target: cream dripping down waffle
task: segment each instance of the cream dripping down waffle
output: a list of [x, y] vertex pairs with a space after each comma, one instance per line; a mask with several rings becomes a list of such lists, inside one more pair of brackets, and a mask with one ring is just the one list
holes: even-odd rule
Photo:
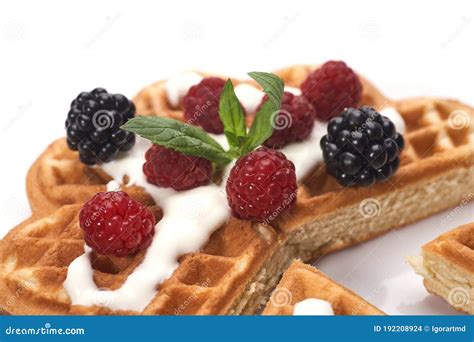
[[[474, 188], [473, 125], [455, 125], [454, 116], [472, 120], [473, 110], [457, 101], [428, 98], [393, 101], [386, 98], [360, 75], [362, 90], [358, 105], [369, 105], [389, 118], [404, 136], [405, 146], [400, 156], [400, 168], [390, 179], [365, 187], [343, 187], [326, 170], [319, 142], [327, 132], [326, 123], [321, 120], [316, 121], [310, 135], [304, 140], [286, 145], [280, 150], [294, 163], [298, 185], [296, 201], [292, 208], [268, 222], [237, 219], [227, 205], [224, 182], [211, 183], [182, 192], [149, 184], [142, 173], [145, 152], [152, 144], [139, 137], [131, 150], [106, 163], [90, 166], [80, 162], [78, 153], [69, 149], [64, 138], [53, 142], [32, 166], [27, 178], [27, 192], [33, 211], [32, 217], [10, 231], [0, 244], [0, 302], [5, 313], [16, 314], [253, 314], [263, 305], [283, 272], [294, 258], [306, 261], [366, 240], [458, 204], [466, 188]], [[115, 190], [119, 187], [151, 211], [157, 223], [150, 247], [128, 256], [103, 255], [85, 245], [79, 217], [83, 203], [99, 191]], [[178, 79], [157, 82], [141, 91], [134, 99], [137, 114], [184, 120], [183, 107], [176, 107], [191, 85], [210, 75], [194, 73]], [[233, 80], [235, 91], [247, 112], [246, 121], [250, 126], [257, 106], [256, 83]], [[317, 68], [310, 66], [295, 66], [276, 72], [289, 90], [298, 93], [297, 87]], [[222, 135], [214, 137], [225, 148], [226, 142]]]

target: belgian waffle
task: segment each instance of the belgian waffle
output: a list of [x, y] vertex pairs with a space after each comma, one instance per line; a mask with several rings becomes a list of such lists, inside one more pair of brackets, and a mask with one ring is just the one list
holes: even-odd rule
[[474, 315], [474, 223], [470, 223], [459, 227], [443, 234], [423, 246], [421, 252], [420, 256], [409, 258], [409, 262], [418, 274], [424, 278], [424, 284], [428, 292], [439, 296], [445, 299], [454, 309]]
[[[299, 186], [297, 206], [290, 213], [279, 218], [272, 226], [231, 219], [214, 233], [201, 251], [183, 256], [177, 269], [169, 279], [159, 286], [156, 296], [144, 310], [143, 314], [252, 314], [265, 304], [269, 294], [290, 262], [297, 257], [306, 261], [345, 247], [362, 242], [394, 228], [398, 228], [459, 203], [466, 189], [474, 189], [474, 153], [473, 124], [455, 128], [449, 121], [453, 112], [462, 113], [469, 121], [473, 121], [473, 109], [454, 101], [426, 98], [397, 101], [389, 101], [364, 79], [363, 104], [379, 108], [389, 105], [396, 107], [407, 123], [406, 142], [399, 171], [390, 181], [367, 188], [341, 188], [320, 164]], [[2, 242], [0, 248], [0, 303], [15, 303], [3, 306], [3, 312], [14, 314], [102, 314], [117, 313], [99, 305], [91, 307], [71, 306], [63, 285], [69, 263], [83, 252], [83, 239], [76, 219], [80, 204], [97, 192], [105, 190], [110, 177], [98, 168], [85, 167], [79, 162], [77, 154], [67, 149], [64, 138], [53, 143], [39, 158], [32, 167], [27, 178], [28, 194], [35, 217], [14, 228]], [[93, 256], [94, 280], [100, 288], [117, 289], [143, 258], [143, 253], [134, 257], [121, 259]], [[167, 104], [162, 82], [158, 82], [139, 93], [134, 100], [139, 113], [181, 118], [182, 112], [173, 109]], [[313, 68], [304, 66], [296, 66], [278, 72], [287, 85], [297, 87]], [[140, 188], [132, 187], [125, 190], [146, 204], [153, 206], [153, 200]], [[160, 208], [154, 208], [158, 216]]]
[[337, 283], [315, 268], [298, 261], [293, 262], [283, 276], [273, 293], [263, 312], [264, 315], [292, 315], [294, 311], [294, 305], [306, 299], [313, 298], [321, 299], [327, 301], [332, 305], [335, 315], [384, 315], [383, 312], [350, 290]]

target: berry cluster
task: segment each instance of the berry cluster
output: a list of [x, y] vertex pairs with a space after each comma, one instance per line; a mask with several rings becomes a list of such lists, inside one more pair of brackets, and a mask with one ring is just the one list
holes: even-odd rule
[[126, 151], [131, 149], [135, 142], [135, 136], [133, 133], [120, 130], [120, 126], [135, 116], [135, 105], [124, 96], [120, 94], [109, 94], [104, 88], [97, 88], [89, 92], [82, 92], [72, 101], [66, 122], [67, 142], [70, 149], [79, 151], [79, 157], [82, 162], [86, 164], [91, 165], [101, 162], [107, 162], [113, 160], [119, 151]]
[[328, 132], [321, 140], [321, 147], [323, 151], [323, 156], [328, 172], [337, 178], [338, 182], [344, 186], [369, 186], [378, 181], [384, 181], [391, 177], [397, 170], [400, 164], [399, 156], [404, 147], [404, 140], [402, 135], [397, 133], [393, 122], [370, 107], [365, 106], [359, 109], [348, 108], [343, 111], [341, 115], [330, 120], [328, 126]]

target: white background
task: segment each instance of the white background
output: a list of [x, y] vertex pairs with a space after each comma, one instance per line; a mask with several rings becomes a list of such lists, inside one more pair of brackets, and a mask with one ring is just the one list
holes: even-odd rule
[[[189, 68], [237, 76], [253, 70], [269, 71], [296, 63], [320, 63], [330, 59], [341, 59], [370, 79], [389, 97], [398, 98], [425, 95], [452, 97], [473, 105], [474, 55], [474, 28], [473, 7], [469, 3], [447, 1], [437, 4], [432, 1], [423, 2], [383, 1], [232, 1], [80, 1], [3, 1], [0, 5], [0, 145], [2, 186], [0, 193], [0, 235], [29, 216], [24, 180], [28, 168], [41, 151], [54, 139], [64, 135], [63, 126], [70, 101], [81, 91], [100, 86], [132, 97], [141, 87]], [[474, 204], [461, 207], [451, 216], [449, 211], [359, 246], [324, 258], [316, 264], [335, 279], [348, 286], [390, 314], [425, 314], [454, 313], [444, 302], [426, 293], [420, 280], [404, 262], [404, 257], [418, 252], [421, 245], [444, 231], [474, 219]]]

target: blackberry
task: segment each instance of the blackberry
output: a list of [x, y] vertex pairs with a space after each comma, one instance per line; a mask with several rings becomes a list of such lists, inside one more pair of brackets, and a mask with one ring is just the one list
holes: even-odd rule
[[72, 101], [65, 125], [67, 134], [67, 142], [68, 146], [71, 150], [78, 151], [81, 162], [89, 165], [93, 165], [100, 162], [108, 162], [114, 159], [119, 151], [126, 151], [131, 149], [135, 142], [135, 136], [133, 133], [120, 130], [120, 126], [135, 115], [135, 105], [123, 95], [119, 94], [111, 94], [102, 88], [96, 88], [90, 92], [82, 92]]
[[347, 108], [340, 115], [330, 120], [327, 127], [328, 132], [321, 140], [320, 144], [323, 152], [323, 156], [328, 172], [336, 178], [340, 184], [346, 187], [351, 186], [369, 186], [378, 181], [384, 181], [391, 177], [398, 169], [400, 164], [400, 153], [404, 147], [404, 139], [402, 135], [396, 132], [396, 128], [392, 121], [372, 108], [365, 106], [359, 109]]

